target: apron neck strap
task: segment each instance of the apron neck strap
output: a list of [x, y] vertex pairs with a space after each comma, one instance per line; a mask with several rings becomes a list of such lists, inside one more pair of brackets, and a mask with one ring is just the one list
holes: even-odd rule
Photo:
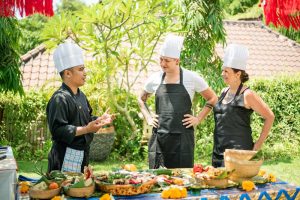
[[238, 95], [239, 95], [240, 92], [243, 86], [242, 82], [239, 86], [234, 98]]
[[183, 82], [183, 72], [181, 67], [180, 69], [180, 83], [182, 86]]
[[[181, 67], [180, 69], [180, 83], [182, 86], [183, 82], [183, 73]], [[162, 76], [161, 83], [162, 85], [164, 80], [164, 79], [166, 75], [165, 71]]]

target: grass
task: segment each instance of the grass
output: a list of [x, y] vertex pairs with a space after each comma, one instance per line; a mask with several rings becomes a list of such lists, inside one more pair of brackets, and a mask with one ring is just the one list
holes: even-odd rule
[[294, 159], [283, 159], [279, 161], [267, 161], [263, 164], [262, 168], [267, 170], [267, 172], [272, 173], [277, 177], [282, 180], [300, 186], [300, 158], [296, 158]]
[[[276, 177], [284, 181], [300, 186], [300, 158], [291, 159], [284, 159], [273, 161], [265, 161], [262, 167], [264, 169], [269, 173], [273, 173]], [[148, 164], [146, 160], [142, 161], [137, 161], [131, 162], [125, 161], [111, 160], [107, 160], [102, 162], [92, 162], [91, 164], [93, 167], [95, 172], [108, 171], [114, 168], [119, 168], [126, 163], [131, 163], [136, 165], [138, 169], [148, 169]], [[39, 177], [35, 172], [36, 171], [34, 162], [30, 161], [17, 161], [19, 169], [18, 173], [28, 177], [36, 178]], [[47, 169], [47, 160], [43, 160], [37, 163], [38, 168], [42, 167], [45, 172]], [[204, 163], [206, 162], [196, 161], [196, 163]]]

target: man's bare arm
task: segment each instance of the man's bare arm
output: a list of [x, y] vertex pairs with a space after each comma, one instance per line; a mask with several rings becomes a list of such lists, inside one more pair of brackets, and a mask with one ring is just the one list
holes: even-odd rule
[[138, 103], [142, 113], [148, 124], [153, 126], [156, 127], [158, 126], [158, 121], [156, 116], [153, 117], [151, 114], [151, 113], [146, 103], [147, 99], [151, 96], [151, 94], [146, 92], [147, 91], [143, 90], [138, 98]]

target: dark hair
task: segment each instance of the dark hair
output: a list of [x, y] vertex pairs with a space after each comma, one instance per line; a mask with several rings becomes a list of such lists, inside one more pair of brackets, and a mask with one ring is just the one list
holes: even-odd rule
[[243, 70], [236, 69], [232, 68], [235, 73], [239, 72], [240, 70], [241, 74], [240, 79], [242, 83], [244, 83], [249, 80], [249, 75]]
[[60, 75], [63, 80], [64, 70], [58, 73], [60, 74]]
[[64, 79], [64, 74], [65, 70], [67, 70], [72, 71], [73, 69], [73, 67], [66, 69], [60, 72], [59, 73], [62, 79], [63, 81]]

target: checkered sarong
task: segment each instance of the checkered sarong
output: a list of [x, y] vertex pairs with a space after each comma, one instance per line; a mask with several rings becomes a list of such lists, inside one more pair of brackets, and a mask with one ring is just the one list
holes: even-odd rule
[[84, 151], [82, 150], [77, 150], [67, 147], [66, 152], [65, 154], [63, 163], [62, 168], [61, 170], [67, 172], [81, 172], [81, 167], [83, 160], [84, 155]]

